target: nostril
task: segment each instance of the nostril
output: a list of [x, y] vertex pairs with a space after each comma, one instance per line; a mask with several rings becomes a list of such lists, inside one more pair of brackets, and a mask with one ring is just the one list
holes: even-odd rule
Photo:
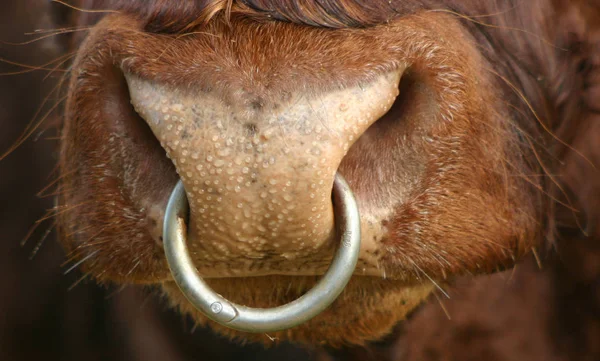
[[102, 86], [92, 91], [98, 103], [98, 109], [105, 117], [105, 128], [106, 134], [122, 139], [127, 138], [132, 142], [153, 146], [157, 141], [150, 129], [134, 110], [130, 102], [130, 96], [124, 75], [118, 68], [109, 65], [100, 75], [103, 79]]
[[375, 122], [362, 134], [357, 143], [365, 139], [370, 141], [393, 138], [385, 135], [391, 131], [396, 135], [396, 139], [404, 139], [414, 131], [419, 128], [424, 129], [436, 119], [439, 112], [435, 94], [433, 90], [425, 79], [418, 73], [409, 68], [403, 74], [398, 87], [398, 96], [388, 111], [384, 114]]
[[109, 130], [118, 136], [128, 137], [132, 141], [142, 146], [146, 149], [160, 148], [160, 144], [145, 121], [138, 115], [131, 104], [129, 91], [125, 77], [121, 71], [115, 67], [111, 67], [103, 74], [104, 82], [104, 87], [100, 92], [104, 112], [108, 117]]
[[125, 77], [121, 70], [115, 67], [110, 67], [100, 76], [104, 77], [103, 86], [96, 95], [101, 103], [100, 108], [103, 112], [103, 119], [105, 123], [105, 129], [108, 133], [108, 146], [112, 148], [112, 162], [121, 163], [121, 170], [123, 178], [123, 188], [132, 185], [131, 193], [134, 198], [138, 198], [136, 192], [145, 193], [144, 189], [139, 187], [140, 180], [152, 177], [160, 184], [170, 184], [176, 180], [176, 174], [173, 165], [165, 156], [164, 150], [148, 125], [137, 113], [131, 103], [131, 98]]
[[423, 179], [427, 160], [431, 153], [426, 144], [432, 144], [431, 129], [440, 123], [439, 99], [429, 79], [416, 69], [408, 68], [403, 74], [398, 87], [399, 93], [389, 110], [376, 121], [358, 138], [340, 164], [340, 171], [351, 185], [363, 208], [373, 212], [385, 213], [409, 199], [417, 181]]
[[165, 205], [171, 188], [177, 182], [177, 175], [174, 166], [165, 155], [164, 150], [148, 125], [133, 108], [129, 91], [125, 77], [121, 70], [113, 66], [108, 66], [97, 74], [103, 78], [101, 86], [93, 92], [94, 110], [98, 114], [96, 123], [92, 123], [89, 132], [96, 132], [97, 128], [101, 129], [99, 149], [106, 152], [106, 169], [104, 179], [114, 181], [120, 196], [126, 199], [128, 203], [132, 204], [132, 208], [126, 210], [134, 219], [139, 217], [138, 223], [145, 230], [144, 239], [151, 240], [162, 246], [162, 241], [158, 240], [162, 233], [162, 221]]

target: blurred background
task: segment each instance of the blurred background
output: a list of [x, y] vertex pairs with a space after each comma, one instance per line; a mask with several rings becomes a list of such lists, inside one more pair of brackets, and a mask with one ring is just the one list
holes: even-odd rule
[[[59, 91], [52, 93], [64, 74], [65, 63], [56, 71], [47, 70], [59, 64], [68, 47], [68, 37], [44, 32], [66, 26], [71, 12], [65, 7], [43, 0], [3, 0], [0, 4], [0, 361], [65, 360], [163, 360], [167, 361], [200, 360], [443, 360], [600, 360], [600, 252], [597, 245], [571, 244], [560, 262], [544, 258], [542, 267], [530, 256], [516, 270], [459, 282], [449, 291], [453, 298], [441, 301], [437, 294], [388, 339], [376, 344], [340, 351], [296, 348], [287, 344], [266, 350], [256, 345], [245, 346], [224, 340], [204, 329], [194, 329], [192, 322], [168, 309], [155, 290], [132, 287], [102, 287], [87, 279], [69, 262], [56, 241], [52, 216], [54, 181], [57, 177], [56, 166], [59, 113], [51, 111], [64, 95]], [[32, 133], [21, 145], [22, 134]], [[43, 69], [34, 69], [58, 59]]]

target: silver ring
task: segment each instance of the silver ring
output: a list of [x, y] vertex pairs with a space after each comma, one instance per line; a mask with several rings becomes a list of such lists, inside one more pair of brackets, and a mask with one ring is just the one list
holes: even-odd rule
[[164, 222], [163, 241], [167, 260], [174, 280], [189, 302], [215, 322], [230, 328], [246, 332], [265, 333], [288, 329], [308, 321], [326, 309], [341, 293], [353, 274], [358, 258], [360, 246], [360, 219], [357, 205], [351, 190], [341, 175], [336, 174], [333, 187], [336, 222], [341, 238], [341, 242], [328, 270], [315, 286], [301, 297], [287, 304], [273, 308], [251, 308], [230, 302], [212, 290], [199, 275], [189, 255], [186, 243], [187, 228], [185, 222], [189, 207], [186, 194], [181, 180], [175, 187], [168, 202]]

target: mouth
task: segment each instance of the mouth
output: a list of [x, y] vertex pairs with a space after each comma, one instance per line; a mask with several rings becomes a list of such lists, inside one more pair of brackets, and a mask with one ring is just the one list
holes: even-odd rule
[[[191, 258], [200, 275], [205, 278], [250, 277], [270, 275], [323, 275], [328, 268], [337, 245], [333, 207], [331, 196], [335, 174], [344, 172], [342, 164], [352, 147], [371, 126], [389, 111], [398, 95], [402, 70], [395, 70], [361, 84], [320, 94], [275, 94], [204, 88], [177, 89], [125, 73], [131, 103], [138, 115], [145, 121], [173, 164], [186, 192], [190, 207], [188, 237]], [[363, 218], [361, 237], [365, 242], [361, 245], [359, 274], [381, 276], [381, 270], [376, 258], [377, 240], [385, 236], [381, 224]]]

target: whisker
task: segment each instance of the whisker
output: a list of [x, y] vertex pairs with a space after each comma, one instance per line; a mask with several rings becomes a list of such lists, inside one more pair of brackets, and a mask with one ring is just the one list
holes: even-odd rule
[[594, 170], [598, 170], [594, 163], [578, 150], [561, 139], [551, 131], [548, 127], [541, 119], [529, 101], [519, 89], [507, 79], [505, 77], [491, 69], [485, 68], [487, 70], [498, 77], [506, 83], [524, 102], [535, 117], [538, 122], [547, 133], [554, 139], [562, 145], [566, 147], [574, 152], [587, 162]]
[[77, 11], [85, 13], [121, 13], [119, 12], [120, 11], [107, 9], [103, 10], [93, 10], [85, 9], [72, 5], [60, 0], [50, 0], [53, 2], [60, 4]]
[[103, 244], [109, 243], [112, 241], [109, 239], [103, 239], [105, 240], [101, 240], [92, 242], [86, 242], [78, 246], [77, 249], [80, 250], [85, 248], [92, 247]]
[[42, 140], [53, 141], [61, 140], [63, 138], [60, 136], [53, 136], [49, 137], [46, 137], [42, 138]]
[[[92, 235], [85, 241], [80, 244], [67, 254], [66, 253], [66, 257], [70, 257], [60, 266], [64, 266], [71, 261], [79, 256], [80, 253], [75, 253], [80, 251], [86, 247], [109, 242], [108, 240], [104, 241], [90, 242], [94, 239], [100, 235], [106, 228], [106, 226], [100, 229], [99, 231]], [[85, 230], [79, 229], [72, 234], [76, 234]], [[94, 226], [89, 228], [95, 228]]]
[[45, 220], [52, 218], [56, 216], [80, 207], [82, 206], [90, 203], [90, 201], [86, 201], [75, 205], [66, 205], [54, 207], [49, 213], [53, 211], [56, 213], [51, 214], [47, 214], [37, 221], [35, 222], [38, 223], [42, 222]]
[[536, 247], [532, 247], [532, 252], [537, 264], [538, 268], [541, 270], [543, 269], [542, 263], [540, 258], [537, 252], [537, 251]]
[[427, 278], [428, 278], [437, 289], [445, 296], [449, 299], [450, 299], [450, 297], [448, 293], [442, 289], [440, 285], [437, 283], [413, 261], [411, 260], [409, 260], [413, 265], [415, 267]]
[[30, 238], [38, 227], [39, 227], [42, 222], [42, 219], [46, 219], [48, 218], [44, 218], [51, 213], [53, 209], [47, 210], [46, 209], [46, 213], [41, 217], [43, 218], [37, 221], [32, 225], [27, 233], [23, 239], [22, 241], [21, 239], [20, 245], [21, 247], [25, 246], [25, 245]]
[[264, 335], [272, 342], [275, 342], [279, 339], [276, 337], [270, 336], [269, 334], [265, 333]]
[[510, 283], [513, 280], [517, 270], [518, 265], [516, 262], [513, 267], [510, 273], [510, 275], [506, 282], [506, 284]]
[[142, 261], [138, 259], [136, 263], [134, 265], [125, 276], [126, 277], [130, 276], [140, 264], [141, 262]]
[[451, 317], [449, 312], [444, 304], [442, 300], [438, 295], [437, 292], [433, 292], [434, 295], [442, 309], [446, 316], [448, 320], [452, 320], [452, 317]]
[[74, 173], [78, 170], [76, 169], [74, 169], [70, 171], [60, 175], [54, 180], [52, 181], [38, 192], [36, 195], [38, 197], [42, 197], [45, 191], [46, 191], [52, 186], [58, 183], [61, 179]]
[[83, 263], [91, 258], [96, 255], [99, 251], [100, 250], [97, 250], [89, 254], [80, 260], [78, 261], [66, 270], [63, 274], [64, 275], [66, 275], [75, 269]]
[[199, 327], [201, 326], [199, 322], [194, 322], [194, 324], [190, 330], [191, 335], [192, 334], [195, 333], [198, 328]]
[[83, 275], [78, 279], [70, 286], [69, 286], [67, 290], [70, 291], [72, 290], [86, 278], [90, 275], [90, 273], [86, 273]]
[[65, 54], [58, 57], [46, 63], [39, 65], [30, 65], [9, 60], [4, 58], [0, 58], [0, 62], [7, 64], [16, 66], [21, 67], [28, 70], [23, 70], [11, 72], [0, 73], [0, 77], [1, 76], [19, 75], [36, 71], [43, 70], [51, 71], [56, 68], [47, 68], [48, 66], [61, 61], [65, 58], [70, 58], [72, 53], [68, 53], [70, 54]]
[[43, 194], [39, 195], [39, 198], [48, 198], [66, 194], [70, 189], [63, 189], [63, 185], [59, 185], [55, 190], [50, 193]]
[[[0, 155], [0, 162], [25, 142], [41, 125], [48, 117], [51, 113], [55, 111], [58, 107], [68, 96], [64, 96], [55, 103], [55, 105], [50, 108], [44, 115], [41, 120], [34, 125], [25, 129], [24, 133], [20, 136], [17, 140], [5, 153]], [[40, 107], [40, 110], [46, 102], [46, 99]], [[57, 87], [54, 88], [57, 89]]]
[[95, 225], [91, 225], [86, 227], [78, 229], [66, 234], [66, 237], [70, 237], [76, 234], [81, 233], [90, 229], [96, 228], [95, 227]]
[[[543, 194], [553, 201], [576, 213], [581, 212], [577, 209], [572, 207], [572, 206], [561, 201], [554, 196], [549, 193], [540, 185], [522, 174], [516, 174], [513, 176], [519, 177], [531, 185]], [[509, 165], [514, 169], [519, 169], [513, 164], [505, 159], [505, 161]]]
[[70, 66], [65, 69], [60, 69], [58, 68], [72, 59], [77, 55], [77, 51], [75, 51], [65, 55], [68, 55], [61, 61], [42, 79], [43, 81], [49, 78], [54, 72], [59, 70], [64, 73], [67, 74], [70, 72], [71, 68]]
[[434, 9], [427, 12], [438, 12], [451, 14], [463, 19], [482, 26], [495, 29], [507, 30], [519, 32], [528, 35], [532, 36], [553, 48], [563, 51], [568, 51], [568, 49], [562, 48], [557, 46], [547, 39], [540, 35], [524, 29], [514, 27], [495, 25], [476, 20], [473, 17], [462, 14], [452, 10], [446, 9]]
[[59, 35], [66, 34], [83, 31], [88, 31], [92, 28], [91, 27], [88, 27], [84, 28], [74, 29], [70, 30], [58, 31], [54, 33], [41, 36], [34, 39], [23, 42], [18, 43], [6, 42], [1, 42], [7, 45], [17, 46], [28, 45], [39, 41]]
[[57, 224], [57, 223], [56, 219], [45, 232], [41, 238], [36, 244], [33, 249], [29, 257], [30, 262], [34, 258], [47, 238], [48, 236], [53, 230]]
[[[520, 135], [529, 138], [529, 144], [533, 143], [539, 146], [539, 150], [540, 149], [544, 150], [546, 154], [559, 163], [561, 161], [555, 154], [545, 147], [545, 145], [539, 140], [534, 138], [530, 135], [523, 129], [513, 122], [511, 126], [518, 131]], [[516, 106], [508, 102], [504, 102], [507, 106], [513, 109], [518, 112], [523, 116], [526, 117], [526, 115], [524, 111]]]
[[572, 202], [568, 194], [560, 184], [548, 171], [545, 166], [543, 162], [538, 155], [535, 149], [534, 150], [532, 146], [532, 151], [533, 151], [543, 171], [544, 171], [551, 181], [558, 189], [566, 199], [568, 206], [565, 207], [570, 210], [573, 214], [576, 223], [578, 227], [581, 231], [585, 233], [584, 229], [579, 222], [579, 220], [576, 214], [580, 212], [579, 210], [574, 207]]
[[37, 29], [31, 32], [25, 32], [24, 35], [28, 35], [30, 36], [35, 35], [52, 33], [60, 31], [71, 30], [80, 29], [84, 27], [78, 26], [74, 26], [72, 27], [55, 28], [49, 29]]
[[517, 9], [520, 5], [521, 4], [516, 4], [511, 7], [505, 10], [499, 11], [494, 13], [475, 15], [471, 15], [468, 17], [473, 18], [481, 18], [496, 17], [500, 15], [504, 15], [509, 13]]

